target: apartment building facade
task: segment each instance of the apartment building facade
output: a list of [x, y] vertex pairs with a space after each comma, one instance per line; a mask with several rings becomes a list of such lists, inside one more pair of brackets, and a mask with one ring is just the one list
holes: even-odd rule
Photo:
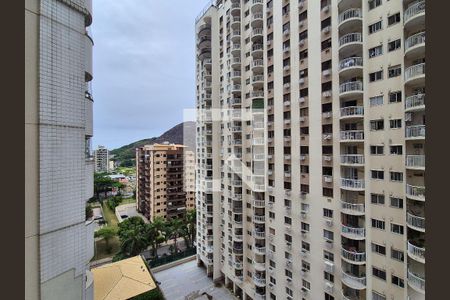
[[136, 149], [136, 189], [137, 209], [152, 223], [155, 217], [162, 217], [166, 219], [178, 218], [182, 218], [185, 214], [187, 210], [191, 210], [195, 208], [194, 194], [195, 188], [195, 161], [194, 152], [187, 150], [184, 145], [166, 144], [161, 144], [147, 145]]
[[85, 209], [87, 200], [93, 196], [93, 184], [94, 162], [90, 147], [92, 135], [92, 112], [93, 102], [90, 82], [92, 78], [92, 53], [93, 41], [89, 33], [89, 27], [92, 22], [92, 0], [30, 0], [25, 2], [25, 83], [25, 136], [25, 264], [25, 299], [93, 299], [93, 284], [92, 275], [89, 271], [89, 263], [94, 253], [93, 222], [86, 222]]
[[94, 152], [95, 172], [100, 173], [105, 172], [109, 172], [110, 168], [110, 160], [109, 151], [106, 147], [102, 146], [98, 146], [98, 147]]
[[196, 19], [197, 63], [197, 172], [196, 191], [198, 218], [198, 263], [206, 267], [207, 274], [233, 288], [235, 293], [245, 299], [425, 299], [425, 1], [349, 0], [255, 0], [239, 1], [225, 0], [211, 2]]

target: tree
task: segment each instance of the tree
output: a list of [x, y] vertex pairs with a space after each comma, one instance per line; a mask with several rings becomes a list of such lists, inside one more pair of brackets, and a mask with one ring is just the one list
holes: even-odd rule
[[86, 215], [86, 220], [88, 220], [92, 218], [93, 216], [93, 210], [90, 204], [86, 205], [85, 213]]
[[121, 244], [121, 253], [127, 257], [135, 256], [139, 254], [146, 249], [149, 244], [147, 233], [147, 227], [144, 222], [140, 217], [131, 217], [119, 224], [118, 234]]
[[196, 236], [196, 211], [197, 210], [193, 209], [186, 212], [185, 221], [187, 230], [186, 235], [187, 233], [188, 237], [189, 244], [186, 244], [187, 247], [193, 247], [194, 245], [195, 240]]
[[174, 245], [175, 253], [179, 252], [178, 251], [177, 244], [177, 240], [178, 238], [183, 236], [183, 234], [184, 228], [183, 230], [184, 223], [181, 219], [177, 218], [174, 218], [170, 220], [169, 224], [168, 228], [169, 227], [171, 231], [170, 238], [174, 239]]
[[110, 254], [112, 250], [112, 248], [109, 244], [110, 239], [116, 235], [116, 230], [112, 227], [104, 227], [95, 232], [95, 237], [100, 237], [104, 239], [105, 240], [106, 248], [107, 253]]
[[167, 232], [166, 231], [167, 227], [167, 223], [165, 219], [162, 217], [159, 216], [155, 217], [152, 223], [152, 225], [156, 233], [157, 232], [158, 233], [155, 238], [153, 242], [154, 250], [153, 255], [156, 256], [157, 254], [157, 250], [162, 242], [166, 241]]
[[107, 200], [107, 205], [112, 209], [110, 210], [115, 211], [115, 209], [123, 200], [124, 199], [120, 196], [113, 196]]
[[97, 199], [100, 199], [100, 196], [103, 192], [103, 196], [106, 197], [107, 196], [107, 192], [111, 190], [116, 183], [116, 182], [109, 177], [108, 177], [106, 173], [95, 173], [94, 176], [94, 192], [96, 196]]

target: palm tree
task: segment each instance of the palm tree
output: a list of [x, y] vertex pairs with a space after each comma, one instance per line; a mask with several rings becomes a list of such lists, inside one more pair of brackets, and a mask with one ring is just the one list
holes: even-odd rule
[[184, 225], [182, 220], [178, 218], [175, 218], [170, 220], [168, 228], [169, 227], [171, 231], [171, 233], [170, 237], [174, 239], [175, 254], [176, 253], [178, 252], [177, 243], [177, 238], [181, 237], [183, 233], [183, 227]]
[[121, 242], [121, 252], [128, 256], [132, 256], [137, 255], [147, 248], [149, 242], [147, 234], [147, 227], [143, 221], [140, 217], [131, 217], [119, 224], [118, 236]]
[[159, 217], [155, 217], [152, 223], [153, 226], [158, 234], [155, 239], [154, 242], [154, 250], [155, 248], [154, 255], [156, 256], [158, 248], [162, 242], [166, 241], [165, 235], [166, 236], [167, 235], [165, 232], [165, 228], [167, 227], [167, 223], [165, 219], [163, 217], [157, 216]]
[[189, 239], [188, 237], [189, 242], [189, 246], [187, 245], [189, 247], [193, 247], [196, 235], [196, 211], [197, 210], [193, 209], [186, 212], [185, 220], [187, 231], [187, 235], [189, 235]]

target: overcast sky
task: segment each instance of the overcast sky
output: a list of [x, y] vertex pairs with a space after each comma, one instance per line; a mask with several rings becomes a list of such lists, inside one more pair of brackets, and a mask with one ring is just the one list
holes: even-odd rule
[[112, 149], [140, 139], [158, 136], [175, 125], [183, 121], [183, 108], [195, 108], [195, 18], [209, 0], [94, 0], [94, 10], [92, 30], [94, 41], [94, 76], [93, 85], [94, 107], [94, 139], [93, 146], [102, 145]]

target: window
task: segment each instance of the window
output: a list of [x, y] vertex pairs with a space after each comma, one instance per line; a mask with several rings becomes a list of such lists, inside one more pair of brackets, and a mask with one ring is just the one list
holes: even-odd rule
[[369, 74], [369, 82], [373, 82], [375, 81], [382, 80], [383, 78], [383, 71], [381, 70], [376, 72], [370, 73]]
[[402, 262], [404, 261], [404, 255], [403, 251], [398, 250], [393, 248], [391, 248], [391, 258]]
[[332, 38], [328, 39], [322, 42], [321, 45], [321, 50], [323, 51], [331, 47], [331, 39]]
[[325, 271], [324, 272], [324, 279], [330, 282], [334, 282], [334, 275], [329, 273]]
[[402, 127], [402, 120], [400, 119], [392, 119], [394, 120], [390, 120], [390, 129], [398, 129]]
[[371, 155], [383, 155], [384, 153], [384, 146], [378, 145], [371, 145], [370, 147], [370, 151]]
[[401, 75], [401, 65], [398, 65], [390, 67], [388, 69], [388, 78], [390, 78], [397, 77]]
[[388, 17], [388, 26], [390, 26], [400, 22], [400, 13], [396, 13], [396, 14], [389, 16]]
[[388, 43], [388, 52], [394, 51], [400, 48], [401, 46], [401, 39], [398, 39]]
[[396, 182], [402, 182], [403, 180], [403, 173], [401, 172], [395, 172], [391, 171], [390, 174], [390, 180]]
[[386, 297], [382, 294], [379, 293], [375, 291], [372, 291], [372, 300], [386, 300]]
[[394, 92], [390, 92], [389, 95], [389, 103], [394, 103], [401, 102], [402, 100], [402, 92], [400, 91], [396, 91]]
[[335, 298], [331, 295], [330, 295], [327, 293], [325, 293], [325, 300], [334, 300]]
[[385, 230], [385, 221], [380, 220], [372, 218], [371, 221], [373, 229], [374, 228], [380, 229], [381, 230]]
[[306, 261], [302, 260], [302, 269], [308, 271], [310, 270], [310, 263]]
[[369, 99], [370, 105], [371, 107], [376, 106], [382, 105], [383, 103], [383, 96], [381, 95], [373, 97], [371, 97]]
[[285, 269], [285, 275], [290, 278], [292, 279], [292, 272], [289, 270]]
[[385, 256], [383, 255], [386, 255], [386, 247], [375, 243], [371, 243], [371, 246], [372, 252]]
[[285, 224], [291, 225], [292, 223], [292, 219], [290, 217], [286, 217], [286, 215], [284, 219], [285, 219]]
[[391, 278], [392, 283], [402, 288], [404, 288], [404, 280], [394, 275], [392, 275]]
[[326, 240], [333, 241], [334, 239], [334, 235], [332, 231], [326, 230], [324, 228], [323, 233], [323, 235], [325, 239]]
[[379, 204], [384, 205], [385, 203], [385, 198], [384, 194], [376, 194], [372, 193], [371, 196], [371, 203], [374, 204]]
[[382, 45], [380, 45], [369, 49], [369, 58], [372, 58], [383, 54], [383, 49]]
[[393, 155], [402, 155], [402, 145], [394, 145], [390, 146], [390, 154]]
[[310, 224], [302, 222], [301, 223], [301, 228], [302, 232], [309, 232], [310, 230]]
[[324, 208], [323, 211], [323, 216], [327, 218], [333, 218], [333, 210], [329, 210], [331, 209]]
[[403, 199], [401, 198], [391, 196], [390, 199], [390, 206], [396, 208], [402, 209], [403, 207]]
[[308, 57], [308, 52], [309, 51], [305, 50], [300, 52], [300, 57], [299, 55], [300, 60], [302, 60]]
[[302, 241], [302, 249], [308, 251], [309, 253], [310, 249], [310, 244], [304, 241]]
[[369, 34], [371, 34], [381, 30], [382, 28], [382, 20], [381, 20], [377, 22], [368, 26], [369, 32]]
[[371, 130], [375, 131], [380, 130], [384, 130], [384, 120], [382, 119], [378, 119], [380, 120], [371, 120], [370, 123]]
[[334, 260], [334, 254], [325, 250], [324, 251], [324, 258], [325, 260], [333, 262]]
[[369, 0], [368, 2], [369, 6], [369, 10], [371, 10], [381, 5], [382, 4], [382, 0]]
[[374, 276], [382, 280], [386, 280], [386, 271], [384, 270], [379, 269], [375, 267], [373, 267], [372, 270], [373, 277]]
[[293, 292], [290, 288], [286, 287], [286, 293], [288, 296], [293, 297]]
[[401, 225], [396, 224], [392, 223], [391, 224], [391, 232], [394, 233], [402, 235], [404, 234], [404, 227]]
[[304, 288], [308, 290], [310, 290], [310, 282], [307, 281], [303, 279], [302, 282], [303, 289]]

